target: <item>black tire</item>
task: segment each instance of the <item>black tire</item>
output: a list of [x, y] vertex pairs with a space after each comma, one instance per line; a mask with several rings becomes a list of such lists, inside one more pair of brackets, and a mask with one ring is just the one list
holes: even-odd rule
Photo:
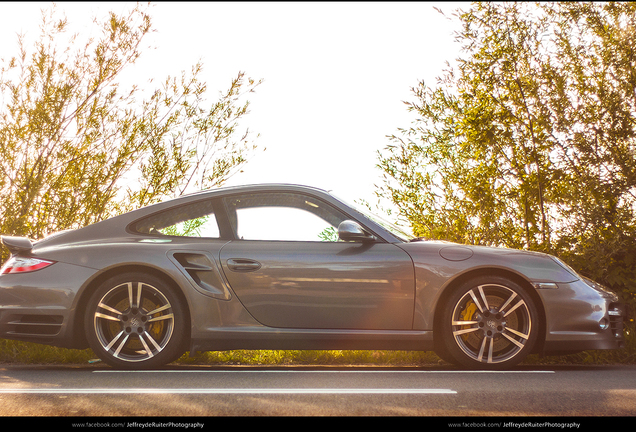
[[539, 325], [539, 315], [532, 299], [522, 287], [510, 280], [499, 277], [479, 277], [462, 285], [451, 294], [442, 312], [440, 339], [437, 343], [443, 357], [460, 366], [476, 369], [506, 369], [519, 363], [530, 353], [537, 339]]
[[86, 335], [91, 348], [99, 358], [113, 367], [127, 369], [143, 369], [160, 367], [179, 358], [187, 350], [186, 328], [186, 310], [182, 301], [164, 281], [153, 276], [139, 273], [127, 273], [110, 278], [100, 285], [90, 298], [85, 314]]

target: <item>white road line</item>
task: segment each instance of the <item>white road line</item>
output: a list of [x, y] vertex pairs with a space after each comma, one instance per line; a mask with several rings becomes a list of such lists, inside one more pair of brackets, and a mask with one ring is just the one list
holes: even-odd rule
[[405, 371], [361, 370], [279, 370], [250, 369], [248, 370], [96, 370], [91, 373], [288, 373], [292, 374], [309, 373], [329, 373], [333, 374], [342, 373], [352, 374], [365, 373], [403, 374], [404, 373], [427, 374], [545, 374], [552, 374], [556, 371], [543, 371], [539, 370], [535, 371], [496, 371], [482, 370], [434, 371], [421, 371], [409, 370]]
[[284, 389], [279, 388], [271, 389], [242, 389], [238, 388], [216, 389], [200, 389], [196, 388], [184, 389], [152, 388], [113, 388], [91, 389], [78, 388], [36, 389], [6, 388], [0, 390], [0, 394], [456, 394], [456, 391], [448, 389], [340, 389], [336, 388], [324, 389], [294, 389], [296, 388]]

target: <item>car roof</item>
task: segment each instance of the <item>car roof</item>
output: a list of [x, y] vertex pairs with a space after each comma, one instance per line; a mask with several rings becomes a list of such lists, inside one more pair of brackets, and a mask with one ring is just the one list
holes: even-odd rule
[[62, 235], [46, 238], [38, 242], [38, 246], [50, 246], [60, 243], [88, 241], [96, 238], [115, 237], [126, 235], [126, 229], [131, 223], [155, 213], [180, 205], [204, 199], [227, 196], [240, 193], [275, 191], [286, 192], [297, 192], [306, 193], [320, 197], [333, 204], [345, 204], [325, 190], [314, 187], [295, 184], [279, 183], [257, 184], [230, 186], [194, 192], [136, 209], [75, 230], [70, 230]]

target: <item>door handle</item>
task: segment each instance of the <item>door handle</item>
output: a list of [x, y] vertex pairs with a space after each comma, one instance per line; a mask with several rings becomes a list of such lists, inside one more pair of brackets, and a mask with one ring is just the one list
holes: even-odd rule
[[246, 272], [255, 271], [261, 268], [261, 264], [255, 260], [238, 258], [232, 258], [227, 260], [227, 265], [230, 270], [235, 271]]

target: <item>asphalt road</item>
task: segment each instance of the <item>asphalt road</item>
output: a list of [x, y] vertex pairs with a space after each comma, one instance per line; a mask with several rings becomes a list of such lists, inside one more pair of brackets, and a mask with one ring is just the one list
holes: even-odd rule
[[474, 416], [548, 416], [553, 421], [572, 416], [636, 416], [636, 367], [624, 366], [525, 367], [505, 372], [479, 372], [454, 369], [445, 365], [419, 368], [331, 367], [297, 367], [277, 368], [247, 367], [175, 366], [159, 371], [124, 372], [97, 365], [76, 367], [52, 367], [0, 366], [0, 415], [4, 416], [109, 417], [127, 416], [197, 418], [217, 416], [439, 416], [464, 418]]

